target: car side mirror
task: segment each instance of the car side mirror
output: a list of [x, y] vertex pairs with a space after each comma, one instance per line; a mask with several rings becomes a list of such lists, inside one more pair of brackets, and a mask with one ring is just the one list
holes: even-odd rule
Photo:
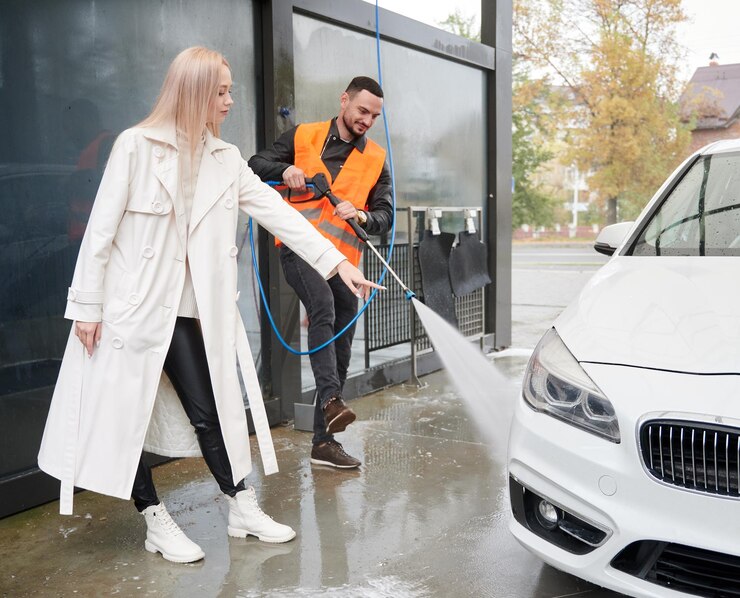
[[610, 256], [614, 254], [617, 249], [623, 242], [633, 227], [634, 222], [628, 221], [606, 226], [598, 235], [594, 244], [594, 249], [599, 253]]

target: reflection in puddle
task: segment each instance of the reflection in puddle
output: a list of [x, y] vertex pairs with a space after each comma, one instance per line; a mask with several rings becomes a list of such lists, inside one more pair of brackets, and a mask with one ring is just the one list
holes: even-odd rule
[[432, 595], [417, 583], [413, 583], [394, 577], [380, 577], [382, 578], [367, 579], [359, 585], [347, 584], [337, 587], [303, 588], [289, 588], [277, 589], [266, 592], [262, 591], [249, 591], [237, 594], [237, 598], [267, 598], [291, 596], [300, 597], [311, 597], [320, 596], [324, 598], [421, 598]]

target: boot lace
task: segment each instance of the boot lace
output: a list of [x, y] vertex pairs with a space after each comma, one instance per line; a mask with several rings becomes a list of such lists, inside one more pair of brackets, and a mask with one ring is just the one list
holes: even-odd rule
[[239, 494], [245, 495], [246, 500], [247, 498], [248, 505], [252, 511], [255, 515], [262, 519], [269, 520], [274, 520], [261, 509], [257, 501], [256, 495], [253, 492], [245, 491]]
[[163, 531], [169, 534], [174, 536], [179, 535], [183, 533], [179, 526], [172, 518], [166, 509], [162, 509], [156, 513], [156, 519]]
[[352, 458], [345, 451], [340, 443], [336, 441], [329, 441], [329, 443], [334, 445], [336, 448], [337, 452], [338, 452], [343, 456], [348, 458]]

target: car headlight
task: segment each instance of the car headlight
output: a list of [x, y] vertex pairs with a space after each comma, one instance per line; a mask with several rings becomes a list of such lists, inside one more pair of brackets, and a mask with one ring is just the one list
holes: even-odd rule
[[528, 364], [523, 383], [523, 395], [528, 404], [536, 410], [553, 416], [582, 429], [617, 443], [621, 442], [617, 417], [611, 403], [591, 379], [570, 352], [553, 327], [546, 333], [536, 347]]

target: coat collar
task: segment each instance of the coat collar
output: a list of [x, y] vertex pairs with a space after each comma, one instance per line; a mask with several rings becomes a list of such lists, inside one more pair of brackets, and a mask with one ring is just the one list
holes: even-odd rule
[[174, 123], [169, 124], [164, 124], [159, 126], [145, 127], [142, 129], [144, 137], [151, 140], [165, 143], [177, 149], [177, 142], [176, 131]]
[[[233, 182], [236, 175], [225, 166], [221, 151], [229, 149], [231, 145], [216, 137], [206, 128], [204, 149], [193, 199], [193, 204], [190, 220], [190, 231], [192, 232], [222, 194]], [[174, 155], [172, 158], [159, 163], [155, 168], [155, 174], [159, 179], [170, 195], [177, 208], [176, 213], [179, 221], [183, 221], [180, 213], [182, 210], [181, 201], [178, 196], [177, 181], [178, 173], [177, 160]], [[174, 124], [152, 127], [143, 128], [143, 135], [148, 139], [156, 142], [168, 144], [177, 151], [177, 136]], [[185, 232], [178, 227], [183, 243]]]
[[[231, 145], [214, 136], [207, 130], [205, 134], [205, 145], [197, 180], [193, 201], [193, 207], [190, 220], [190, 227], [191, 235], [203, 218], [233, 182], [238, 174], [238, 170], [227, 167], [224, 154], [222, 156], [221, 150], [231, 149]], [[231, 198], [233, 203], [237, 198]]]
[[210, 131], [211, 130], [206, 129], [205, 136], [205, 151], [212, 154], [219, 150], [229, 149], [230, 145], [221, 139], [214, 136]]
[[[143, 128], [143, 135], [148, 139], [168, 144], [178, 150], [176, 129], [174, 123], [157, 126]], [[221, 139], [216, 137], [206, 128], [205, 135], [205, 151], [211, 154], [219, 150], [229, 149], [230, 145]]]

